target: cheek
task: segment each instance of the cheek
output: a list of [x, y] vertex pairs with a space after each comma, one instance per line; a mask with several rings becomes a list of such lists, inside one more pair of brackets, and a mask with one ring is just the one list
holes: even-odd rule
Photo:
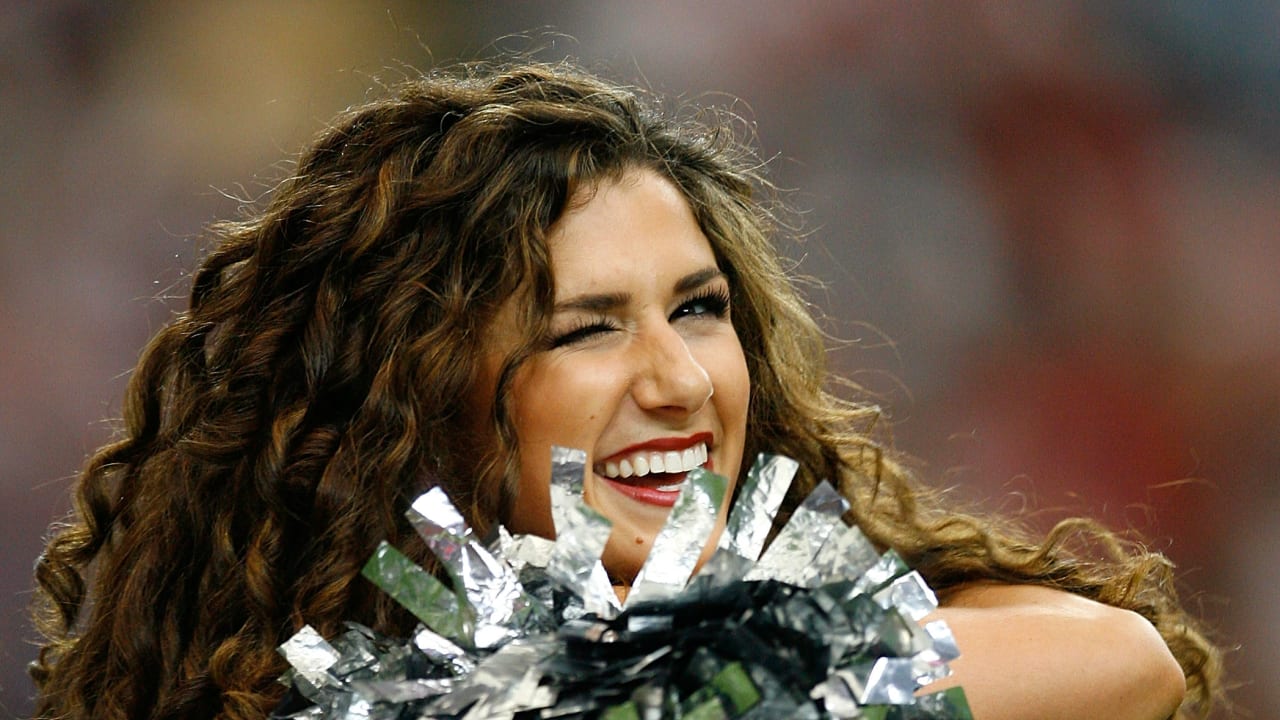
[[513, 378], [510, 406], [520, 447], [555, 444], [579, 448], [591, 452], [605, 426], [617, 411], [628, 390], [629, 383], [626, 365], [609, 355], [585, 353], [553, 359], [534, 359]]
[[719, 398], [722, 413], [728, 415], [721, 420], [725, 422], [738, 421], [745, 422], [750, 393], [751, 381], [744, 354], [740, 344], [735, 336], [719, 344], [709, 358], [709, 364], [704, 365], [712, 379], [715, 394], [713, 398]]
[[724, 467], [724, 473], [735, 479], [741, 470], [742, 456], [746, 441], [746, 429], [751, 389], [751, 382], [744, 354], [738, 339], [734, 336], [721, 343], [710, 359], [710, 365], [704, 365], [712, 379], [714, 391], [713, 402], [723, 428], [725, 444], [734, 449], [737, 467]]
[[572, 366], [563, 362], [539, 362], [535, 360], [521, 370], [513, 380], [511, 391], [512, 418], [520, 448], [568, 444], [580, 434], [582, 416], [590, 411], [590, 376], [574, 372]]
[[541, 362], [535, 359], [518, 371], [511, 384], [509, 406], [519, 452], [521, 472], [518, 484], [519, 493], [507, 528], [515, 532], [531, 532], [549, 537], [552, 533], [549, 494], [551, 445], [558, 445], [592, 452], [598, 439], [608, 392], [607, 373], [597, 363]]

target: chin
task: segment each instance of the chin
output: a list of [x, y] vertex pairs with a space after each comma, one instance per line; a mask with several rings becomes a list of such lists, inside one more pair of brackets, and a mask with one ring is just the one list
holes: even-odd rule
[[602, 555], [602, 561], [612, 582], [616, 585], [630, 586], [642, 567], [652, 545], [651, 540], [640, 543], [621, 541], [628, 546], [620, 549], [616, 548], [612, 539]]

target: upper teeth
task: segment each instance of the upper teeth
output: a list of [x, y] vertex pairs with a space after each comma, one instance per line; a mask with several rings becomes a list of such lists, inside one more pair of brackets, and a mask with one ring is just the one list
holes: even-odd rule
[[644, 451], [634, 453], [622, 459], [609, 461], [604, 464], [601, 474], [609, 478], [643, 477], [651, 473], [674, 473], [687, 472], [706, 463], [708, 458], [708, 449], [704, 442], [681, 451], [668, 451], [664, 452]]

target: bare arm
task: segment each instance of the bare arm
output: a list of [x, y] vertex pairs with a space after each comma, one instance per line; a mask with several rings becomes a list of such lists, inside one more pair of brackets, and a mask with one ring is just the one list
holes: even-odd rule
[[925, 688], [926, 692], [958, 684], [964, 687], [976, 720], [1046, 720], [1094, 718], [1113, 720], [1165, 720], [1175, 713], [1186, 690], [1181, 669], [1154, 627], [1139, 615], [1056, 590], [1031, 586], [983, 584], [962, 588], [944, 599], [942, 607], [927, 619], [945, 619], [952, 630], [963, 656], [952, 664], [953, 676]]

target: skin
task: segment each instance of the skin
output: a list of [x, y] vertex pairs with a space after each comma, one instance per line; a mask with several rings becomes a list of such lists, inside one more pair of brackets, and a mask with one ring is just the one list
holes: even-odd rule
[[959, 589], [943, 599], [942, 607], [924, 621], [946, 620], [963, 655], [950, 664], [954, 674], [923, 689], [925, 693], [956, 685], [963, 686], [975, 717], [984, 720], [1077, 720], [1081, 718], [1106, 718], [1110, 720], [1161, 720], [1172, 717], [1187, 690], [1181, 669], [1155, 628], [1139, 615], [1050, 588], [1034, 586], [979, 584]]
[[[584, 449], [594, 470], [584, 480], [585, 499], [615, 523], [603, 560], [616, 582], [627, 584], [641, 567], [669, 509], [632, 498], [598, 472], [603, 461], [640, 442], [711, 434], [710, 467], [734, 481], [741, 470], [750, 384], [740, 344], [726, 313], [717, 313], [704, 296], [727, 289], [709, 245], [677, 189], [652, 171], [636, 171], [591, 188], [551, 230], [550, 245], [558, 308], [551, 322], [553, 345], [527, 361], [512, 380], [511, 399], [522, 469], [516, 513], [503, 521], [513, 531], [554, 537], [549, 505], [550, 448], [553, 444]], [[1160, 720], [1173, 716], [1186, 689], [1181, 670], [1155, 629], [1139, 615], [1044, 587], [980, 584], [953, 590], [929, 620], [944, 619], [951, 628], [964, 655], [952, 664], [953, 675], [924, 689], [923, 693], [962, 684], [976, 717], [986, 720], [1057, 720], [1061, 719]], [[472, 417], [486, 417], [500, 367], [519, 339], [514, 305], [504, 307], [488, 336], [479, 385], [489, 400], [472, 401]], [[727, 514], [727, 501], [704, 553], [713, 548]]]
[[[636, 495], [630, 487], [671, 486], [685, 475], [648, 476], [643, 483], [611, 481], [604, 476], [604, 463], [643, 452], [682, 449], [706, 441], [710, 453], [706, 467], [730, 479], [716, 527], [705, 548], [710, 553], [723, 527], [743, 453], [750, 385], [745, 359], [727, 307], [728, 284], [685, 199], [670, 182], [649, 170], [636, 170], [584, 190], [548, 234], [557, 305], [551, 320], [551, 346], [523, 363], [512, 380], [510, 400], [522, 469], [516, 513], [503, 521], [511, 531], [555, 537], [549, 506], [550, 447], [557, 445], [586, 450], [591, 471], [584, 480], [585, 501], [614, 523], [602, 560], [614, 581], [623, 587], [635, 578], [671, 508]], [[493, 388], [502, 363], [519, 338], [513, 303], [499, 311], [480, 370], [480, 387]]]

